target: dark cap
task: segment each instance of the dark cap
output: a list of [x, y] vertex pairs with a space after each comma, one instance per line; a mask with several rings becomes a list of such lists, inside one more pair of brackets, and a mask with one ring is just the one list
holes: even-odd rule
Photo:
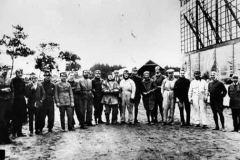
[[44, 72], [44, 76], [51, 76], [50, 72]]
[[128, 70], [124, 70], [123, 73], [124, 74], [125, 73], [129, 74], [129, 71]]
[[132, 70], [132, 71], [136, 71], [134, 72], [138, 71], [137, 67], [133, 67]]
[[195, 70], [194, 75], [200, 75], [202, 73], [200, 71], [196, 71]]
[[67, 77], [67, 73], [65, 72], [61, 72], [60, 75], [61, 78], [63, 76]]
[[15, 73], [17, 73], [21, 72], [22, 74], [23, 70], [24, 69], [19, 69], [21, 68], [17, 69], [16, 69]]

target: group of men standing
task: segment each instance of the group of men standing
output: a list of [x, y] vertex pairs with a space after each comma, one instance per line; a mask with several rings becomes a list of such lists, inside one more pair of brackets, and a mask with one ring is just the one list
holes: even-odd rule
[[[40, 83], [36, 74], [32, 73], [27, 84], [22, 78], [23, 70], [20, 69], [16, 70], [16, 76], [11, 80], [6, 77], [8, 68], [2, 68], [2, 74], [0, 78], [0, 126], [1, 142], [7, 143], [11, 142], [8, 135], [9, 130], [12, 125], [12, 139], [26, 135], [22, 133], [22, 125], [27, 122], [27, 111], [29, 116], [29, 126], [30, 136], [33, 136], [34, 130], [33, 122], [35, 118], [35, 134], [41, 134], [44, 127], [46, 117], [48, 117], [48, 131], [52, 132], [54, 124], [54, 108], [55, 104], [59, 108], [61, 125], [62, 131], [65, 131], [65, 113], [67, 116], [67, 126], [69, 131], [75, 130], [74, 127], [75, 123], [74, 116], [75, 112], [81, 129], [86, 129], [86, 126], [93, 126], [92, 120], [94, 115], [95, 124], [105, 123], [102, 119], [103, 105], [105, 108], [104, 112], [107, 125], [120, 123], [124, 125], [127, 121], [130, 125], [138, 123], [138, 107], [142, 96], [144, 108], [146, 109], [147, 123], [152, 124], [156, 123], [160, 121], [165, 125], [170, 125], [174, 123], [175, 104], [178, 102], [180, 112], [181, 126], [190, 126], [190, 114], [192, 109], [192, 115], [195, 126], [199, 128], [201, 123], [203, 128], [207, 128], [207, 103], [210, 103], [212, 109], [214, 120], [216, 125], [215, 130], [219, 130], [218, 117], [219, 115], [222, 126], [222, 131], [225, 131], [223, 110], [223, 99], [227, 93], [224, 84], [217, 79], [217, 73], [212, 70], [209, 83], [200, 77], [201, 73], [198, 71], [194, 71], [194, 78], [191, 82], [186, 78], [183, 70], [180, 71], [180, 77], [177, 79], [173, 77], [174, 69], [167, 70], [167, 76], [162, 75], [158, 65], [155, 69], [155, 75], [151, 77], [149, 71], [145, 71], [142, 78], [137, 75], [138, 70], [134, 66], [131, 75], [127, 69], [123, 73], [122, 79], [119, 77], [118, 72], [112, 73], [108, 73], [106, 81], [102, 79], [100, 70], [95, 70], [93, 80], [89, 76], [90, 72], [87, 70], [83, 70], [83, 77], [78, 81], [75, 80], [75, 72], [64, 72], [60, 73], [60, 81], [54, 84], [51, 80], [51, 73], [48, 71], [44, 72], [44, 81]], [[237, 75], [233, 75], [233, 82], [228, 89], [228, 94], [230, 98], [230, 106], [232, 110], [234, 129], [233, 131], [238, 131], [240, 116], [240, 86]], [[186, 121], [184, 117], [184, 108], [186, 112]], [[126, 109], [128, 113], [128, 118], [126, 118]], [[160, 114], [161, 120], [158, 116], [158, 109]], [[120, 120], [117, 119], [120, 112]]]

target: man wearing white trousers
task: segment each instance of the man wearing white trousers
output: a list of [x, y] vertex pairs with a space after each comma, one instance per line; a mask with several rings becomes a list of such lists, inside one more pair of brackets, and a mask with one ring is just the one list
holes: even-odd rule
[[192, 103], [193, 114], [193, 118], [196, 127], [200, 127], [200, 121], [202, 124], [202, 126], [205, 130], [207, 127], [207, 110], [206, 105], [208, 89], [208, 85], [206, 81], [205, 80], [200, 78], [201, 71], [195, 71], [194, 74], [195, 79], [191, 81], [188, 93], [189, 101], [191, 105]]
[[162, 82], [161, 92], [163, 96], [163, 113], [164, 125], [168, 124], [172, 124], [174, 120], [175, 101], [174, 90], [174, 88], [176, 80], [173, 76], [174, 71], [173, 69], [169, 69], [168, 71], [167, 69], [168, 77], [164, 79], [163, 84]]
[[123, 73], [123, 78], [120, 83], [120, 87], [122, 102], [122, 106], [121, 111], [122, 109], [121, 118], [121, 123], [124, 124], [125, 122], [125, 114], [126, 108], [127, 106], [128, 114], [128, 120], [129, 124], [133, 124], [133, 106], [134, 98], [136, 90], [136, 88], [135, 84], [133, 80], [129, 78], [129, 74], [128, 70], [125, 70]]

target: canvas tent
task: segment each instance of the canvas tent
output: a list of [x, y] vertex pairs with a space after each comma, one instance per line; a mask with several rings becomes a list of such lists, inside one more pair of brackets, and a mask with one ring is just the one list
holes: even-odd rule
[[138, 73], [141, 77], [142, 76], [144, 71], [149, 71], [150, 72], [150, 76], [154, 75], [155, 69], [156, 66], [160, 66], [160, 72], [163, 74], [165, 70], [163, 69], [165, 68], [163, 68], [159, 65], [151, 60], [148, 61], [148, 62], [143, 65], [143, 66], [139, 68]]

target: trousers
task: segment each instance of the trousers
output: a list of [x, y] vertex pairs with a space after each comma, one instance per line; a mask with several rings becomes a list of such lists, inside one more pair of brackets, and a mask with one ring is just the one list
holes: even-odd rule
[[59, 108], [60, 112], [60, 116], [61, 124], [62, 129], [65, 130], [65, 111], [67, 114], [67, 119], [68, 125], [68, 129], [70, 130], [74, 127], [72, 126], [73, 122], [72, 124], [73, 116], [72, 117], [73, 113], [73, 108], [70, 106], [60, 106]]
[[113, 122], [117, 121], [118, 107], [118, 105], [109, 105], [105, 104], [105, 115], [108, 115], [108, 117], [111, 113], [111, 109], [112, 111], [112, 122]]
[[201, 121], [202, 125], [207, 125], [207, 110], [206, 103], [204, 101], [203, 95], [193, 95], [192, 99], [193, 101], [192, 107], [193, 109], [193, 120], [195, 124], [200, 124]]
[[169, 91], [165, 90], [163, 93], [163, 116], [164, 122], [173, 122], [174, 118], [175, 104], [174, 96], [174, 92], [173, 91]]
[[126, 107], [128, 111], [128, 122], [134, 123], [133, 122], [133, 105], [130, 101], [131, 96], [131, 92], [127, 91], [124, 91], [122, 94], [122, 107], [121, 111], [122, 109], [121, 118], [121, 122], [125, 122], [126, 120], [125, 115], [126, 111]]
[[85, 121], [85, 116], [86, 118], [86, 123], [91, 123], [92, 121], [92, 109], [93, 111], [92, 106], [92, 100], [88, 99], [82, 99], [82, 105], [81, 114], [82, 118], [81, 118], [82, 120], [80, 121], [84, 121], [83, 124]]

